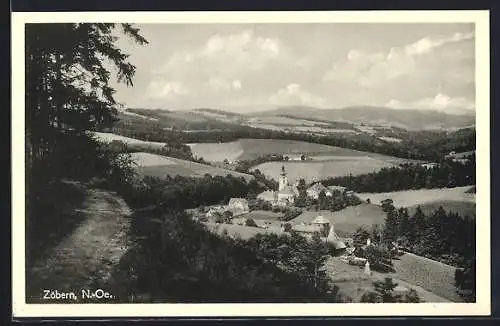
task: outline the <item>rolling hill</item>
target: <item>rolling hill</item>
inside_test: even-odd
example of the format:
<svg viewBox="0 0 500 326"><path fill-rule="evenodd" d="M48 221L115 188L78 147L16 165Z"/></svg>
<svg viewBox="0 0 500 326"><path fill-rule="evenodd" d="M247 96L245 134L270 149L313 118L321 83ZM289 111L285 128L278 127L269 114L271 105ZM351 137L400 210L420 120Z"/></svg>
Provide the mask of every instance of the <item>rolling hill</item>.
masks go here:
<svg viewBox="0 0 500 326"><path fill-rule="evenodd" d="M386 161L365 156L352 156L350 157L342 157L318 161L309 161L285 162L281 161L267 162L254 166L251 170L258 170L267 177L277 179L283 165L288 173L288 178L291 183L304 179L308 183L315 182L332 177L339 177L351 175L355 176L358 175L374 172L383 168L396 166L393 163Z"/></svg>
<svg viewBox="0 0 500 326"><path fill-rule="evenodd" d="M321 109L304 106L291 106L289 107L283 107L272 110L256 113L260 116L281 116L285 115L300 118L314 117L326 121L341 121L359 124L363 124L385 126L393 126L413 130L437 129L458 128L468 127L475 124L475 115L452 115L432 110L421 110L407 109L403 110L384 107L360 106L335 109Z"/></svg>
<svg viewBox="0 0 500 326"><path fill-rule="evenodd" d="M372 204L363 203L357 206L351 206L337 212L325 211L306 211L294 219L291 220L294 224L309 223L319 215L321 215L328 220L334 225L335 231L340 237L346 237L355 232L360 226L368 230L374 225L383 225L386 215L380 206Z"/></svg>
<svg viewBox="0 0 500 326"><path fill-rule="evenodd" d="M311 156L351 157L362 157L367 156L379 158L396 159L377 154L371 153L333 146L299 141L279 139L240 139L235 141L223 143L196 143L188 144L191 148L192 154L198 157L202 157L207 161L220 162L225 159L232 160L245 160L254 159L261 156L274 154L291 155L296 155L305 154Z"/></svg>
<svg viewBox="0 0 500 326"><path fill-rule="evenodd" d="M243 177L247 182L255 178L251 175L245 174L219 168L208 165L198 163L159 155L142 152L131 153L132 160L136 163L135 169L140 176L147 176L163 178L167 176L173 177L177 175L185 177L203 177L205 174L209 174L213 176L224 176L231 175L235 177Z"/></svg>
<svg viewBox="0 0 500 326"><path fill-rule="evenodd" d="M475 203L476 195L465 192L471 188L471 186L464 186L462 187L430 189L409 190L383 193L358 193L357 195L363 200L370 199L371 203L375 204L379 204L386 199L392 199L395 207L408 207L438 202L452 201Z"/></svg>

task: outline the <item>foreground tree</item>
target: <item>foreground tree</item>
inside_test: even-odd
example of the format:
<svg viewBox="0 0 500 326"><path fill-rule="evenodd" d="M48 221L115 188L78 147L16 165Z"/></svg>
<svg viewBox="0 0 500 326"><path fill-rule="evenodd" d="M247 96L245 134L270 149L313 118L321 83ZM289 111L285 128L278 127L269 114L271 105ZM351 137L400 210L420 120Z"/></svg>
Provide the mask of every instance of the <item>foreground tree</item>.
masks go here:
<svg viewBox="0 0 500 326"><path fill-rule="evenodd" d="M147 40L139 34L139 30L128 24L77 24L57 23L59 24L27 24L26 29L26 132L28 164L35 165L43 160L50 164L49 158L56 152L62 133L70 131L75 134L81 134L88 130L94 130L100 127L109 125L116 120L117 104L113 96L115 91L109 84L111 73L107 67L111 65L116 71L116 76L119 82L124 82L131 87L136 68L128 60L129 56L117 47L118 34L116 30L120 28L123 33L139 44L147 44Z"/></svg>

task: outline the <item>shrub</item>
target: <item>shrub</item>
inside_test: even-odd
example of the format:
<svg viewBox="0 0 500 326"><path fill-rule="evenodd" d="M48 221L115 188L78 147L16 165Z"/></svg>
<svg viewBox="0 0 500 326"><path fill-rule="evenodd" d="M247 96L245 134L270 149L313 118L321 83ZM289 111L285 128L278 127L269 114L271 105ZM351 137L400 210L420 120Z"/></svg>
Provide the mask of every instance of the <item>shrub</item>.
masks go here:
<svg viewBox="0 0 500 326"><path fill-rule="evenodd" d="M254 220L250 218L245 221L245 225L249 227L258 227L258 226Z"/></svg>

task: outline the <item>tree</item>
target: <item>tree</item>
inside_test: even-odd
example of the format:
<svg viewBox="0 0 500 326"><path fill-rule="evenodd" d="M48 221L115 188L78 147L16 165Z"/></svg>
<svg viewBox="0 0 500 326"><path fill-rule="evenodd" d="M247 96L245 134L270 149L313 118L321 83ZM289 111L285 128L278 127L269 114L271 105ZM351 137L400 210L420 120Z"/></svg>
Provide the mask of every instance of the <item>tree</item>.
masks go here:
<svg viewBox="0 0 500 326"><path fill-rule="evenodd" d="M409 303L418 303L420 302L420 298L417 293L414 289L410 289L407 293L405 293L402 299L402 302Z"/></svg>
<svg viewBox="0 0 500 326"><path fill-rule="evenodd" d="M396 240L398 235L398 222L397 213L393 205L386 207L387 211L387 214L385 219L384 232L384 241L387 242L391 242Z"/></svg>
<svg viewBox="0 0 500 326"><path fill-rule="evenodd" d="M475 257L472 258L467 260L466 263L465 268L461 269L457 269L455 272L455 286L457 287L459 295L467 302L476 302L476 262Z"/></svg>
<svg viewBox="0 0 500 326"><path fill-rule="evenodd" d="M246 226L251 227L258 227L258 226L254 220L250 218L248 219L246 219L245 224Z"/></svg>
<svg viewBox="0 0 500 326"><path fill-rule="evenodd" d="M78 133L108 125L115 121L117 103L113 97L114 91L109 84L111 74L105 66L105 61L110 63L117 69L117 80L131 86L136 67L127 60L128 56L116 46L117 36L112 33L120 26L123 33L141 45L149 43L140 35L138 29L129 24L89 23L58 23L56 24L27 24L26 29L26 127L28 147L28 158L34 164L53 154L57 148L58 136L63 131L71 130Z"/></svg>
<svg viewBox="0 0 500 326"><path fill-rule="evenodd" d="M406 208L402 208L398 210L398 239L409 239L410 234L412 229L409 217L408 211ZM403 241L402 245L406 247L409 245L408 241Z"/></svg>
<svg viewBox="0 0 500 326"><path fill-rule="evenodd" d="M370 236L369 232L362 228L358 228L354 234L353 237L353 244L356 248L364 246L366 243L368 238L370 238Z"/></svg>
<svg viewBox="0 0 500 326"><path fill-rule="evenodd" d="M393 303L398 302L401 297L400 295L394 295L394 290L397 286L398 284L393 282L392 278L385 278L384 281L377 281L373 283L374 285L375 291L379 296L382 300L383 303Z"/></svg>

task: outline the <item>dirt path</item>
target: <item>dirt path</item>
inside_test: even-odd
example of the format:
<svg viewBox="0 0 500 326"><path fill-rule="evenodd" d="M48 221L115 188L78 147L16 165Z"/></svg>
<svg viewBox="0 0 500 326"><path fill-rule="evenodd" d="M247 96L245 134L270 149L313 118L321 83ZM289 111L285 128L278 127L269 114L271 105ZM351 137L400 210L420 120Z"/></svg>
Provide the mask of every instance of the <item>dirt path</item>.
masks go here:
<svg viewBox="0 0 500 326"><path fill-rule="evenodd" d="M81 291L87 289L104 289L111 276L114 268L128 249L128 232L130 225L128 217L132 212L123 199L111 192L89 188L85 199L80 207L75 210L86 215L86 219L70 234L63 238L59 244L50 250L27 271L27 302L55 302L43 298L47 290L62 292L74 292L78 298L81 298ZM57 228L57 224L52 227Z"/></svg>

